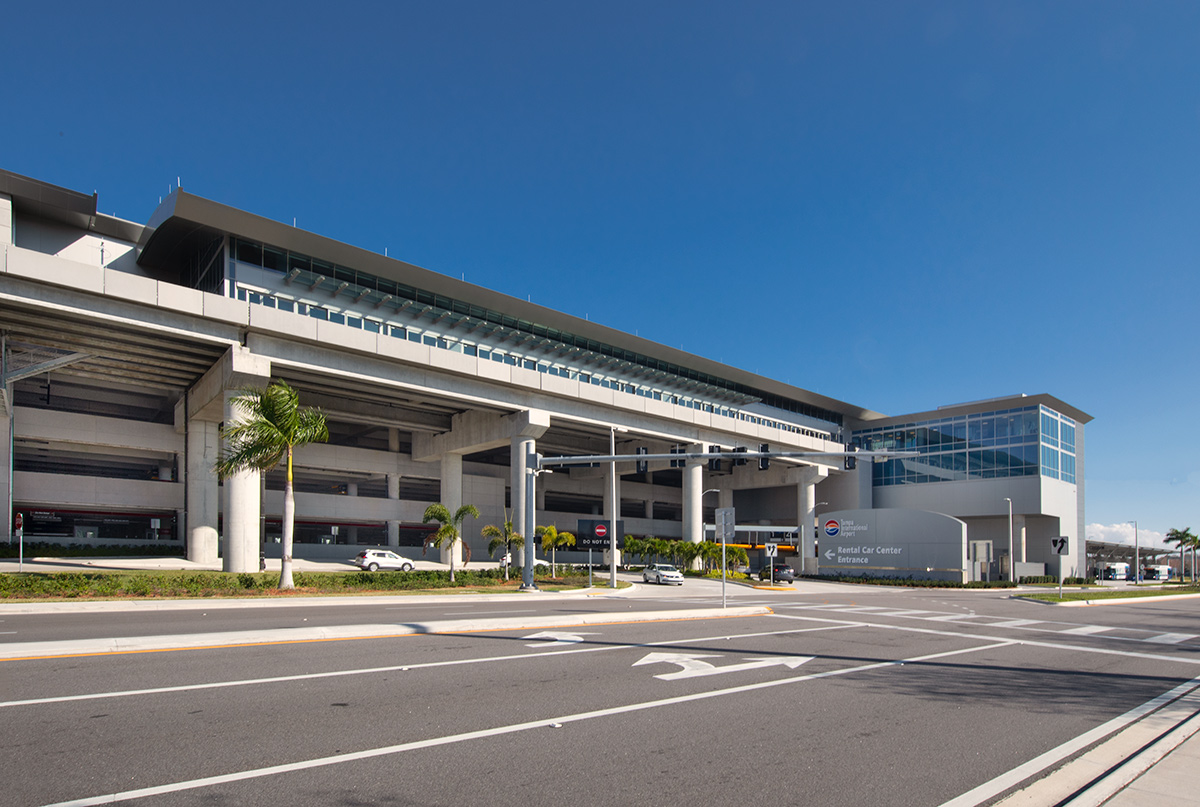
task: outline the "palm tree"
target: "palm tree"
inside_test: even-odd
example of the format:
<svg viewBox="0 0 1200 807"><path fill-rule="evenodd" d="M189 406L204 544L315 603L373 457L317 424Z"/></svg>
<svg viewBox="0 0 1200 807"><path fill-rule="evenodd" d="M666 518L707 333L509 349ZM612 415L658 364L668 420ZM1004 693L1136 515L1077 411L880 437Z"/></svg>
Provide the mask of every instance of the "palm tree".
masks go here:
<svg viewBox="0 0 1200 807"><path fill-rule="evenodd" d="M489 556L494 556L497 549L504 548L509 561L504 564L505 581L509 580L509 568L511 564L512 552L514 548L520 550L524 544L524 537L515 531L513 524L506 511L503 526L487 525L481 531L482 536L493 539L489 542L487 549Z"/></svg>
<svg viewBox="0 0 1200 807"><path fill-rule="evenodd" d="M1181 530L1172 527L1167 533L1165 537L1165 541L1172 544L1176 544L1180 547L1181 555L1180 576L1182 581L1184 577L1185 565L1185 551L1190 548L1193 550L1193 577L1195 577L1195 563L1194 552L1199 542L1200 544L1200 538L1190 532L1190 528L1185 528Z"/></svg>
<svg viewBox="0 0 1200 807"><path fill-rule="evenodd" d="M555 554L558 547L567 547L576 545L576 537L571 533L558 531L555 525L544 525L536 528L535 535L541 539L543 551L550 551L552 559L551 564L551 576L556 578Z"/></svg>
<svg viewBox="0 0 1200 807"><path fill-rule="evenodd" d="M429 504L424 513L423 523L436 521L441 525L427 540L425 546L431 545L440 550L446 544L450 558L450 581L455 583L454 549L460 538L462 523L469 516L479 518L479 512L474 505L467 504L460 506L452 516L448 509L441 503Z"/></svg>
<svg viewBox="0 0 1200 807"><path fill-rule="evenodd" d="M265 388L245 388L229 402L246 416L242 421L225 425L221 431L226 447L214 467L218 477L224 479L244 470L268 471L286 460L280 589L293 589L292 558L295 507L293 488L293 454L295 448L313 442L326 442L329 436L325 416L318 408L300 408L297 392L282 380L270 384Z"/></svg>

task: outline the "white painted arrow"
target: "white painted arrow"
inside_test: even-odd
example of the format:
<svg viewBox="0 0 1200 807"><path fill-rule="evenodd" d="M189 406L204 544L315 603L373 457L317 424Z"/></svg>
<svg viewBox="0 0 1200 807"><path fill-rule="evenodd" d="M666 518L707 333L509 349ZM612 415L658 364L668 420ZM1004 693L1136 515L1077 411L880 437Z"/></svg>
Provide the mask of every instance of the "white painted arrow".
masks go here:
<svg viewBox="0 0 1200 807"><path fill-rule="evenodd" d="M546 631L523 637L526 639L542 639L550 641L531 642L525 646L529 647L546 648L574 644L584 641L583 637L589 635L597 635L593 633L573 633L554 631Z"/></svg>
<svg viewBox="0 0 1200 807"><path fill-rule="evenodd" d="M655 675L659 680L674 680L745 671L780 665L793 669L813 659L813 657L792 656L768 658L752 658L743 663L718 667L699 659L717 657L712 655L669 653L651 653L631 665L636 666L648 664L663 663L675 664L682 668L677 672Z"/></svg>

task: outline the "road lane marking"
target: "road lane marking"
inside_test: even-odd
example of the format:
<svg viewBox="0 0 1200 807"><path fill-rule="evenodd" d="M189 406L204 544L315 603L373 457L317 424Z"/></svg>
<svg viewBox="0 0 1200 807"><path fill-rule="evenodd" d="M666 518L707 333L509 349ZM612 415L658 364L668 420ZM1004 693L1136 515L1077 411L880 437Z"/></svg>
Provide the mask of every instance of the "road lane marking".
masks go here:
<svg viewBox="0 0 1200 807"><path fill-rule="evenodd" d="M1145 642L1171 645L1177 644L1197 638L1197 635L1192 634L1174 633L1165 633L1145 640Z"/></svg>
<svg viewBox="0 0 1200 807"><path fill-rule="evenodd" d="M1056 632L1071 635L1091 635L1106 632L1113 629L1105 626L1084 625Z"/></svg>
<svg viewBox="0 0 1200 807"><path fill-rule="evenodd" d="M527 643L527 647L547 648L582 643L584 636L599 635L593 632L572 633L559 631L544 631L523 637L527 639L542 639L546 641Z"/></svg>
<svg viewBox="0 0 1200 807"><path fill-rule="evenodd" d="M813 659L813 656L795 656L772 658L751 658L740 664L717 666L701 660L707 658L717 658L721 656L711 654L651 653L630 666L665 663L680 666L680 671L655 675L659 680L669 681L746 671L781 665L794 669Z"/></svg>
<svg viewBox="0 0 1200 807"><path fill-rule="evenodd" d="M550 656L644 648L665 647L703 642L712 642L847 629L859 626L856 622L842 621L837 624L806 628L681 639L660 642L614 645L474 658L333 671L203 683L162 687L26 699L0 702L0 708L5 708L146 695L154 695L265 684L286 683L305 680L406 671L484 663L524 660Z"/></svg>
<svg viewBox="0 0 1200 807"><path fill-rule="evenodd" d="M756 683L560 716L377 748L196 779L49 804L43 807L92 807L277 775L339 764L364 760L544 728L554 724L563 725L710 699L729 695L921 662L1009 646L1016 643L1006 639L1001 642L926 655Z"/></svg>
<svg viewBox="0 0 1200 807"><path fill-rule="evenodd" d="M1061 643L1042 640L1026 639L1012 639L980 633L975 634L885 623L872 623L860 620L856 622L845 621L844 624L888 630L981 640L1006 641L1019 645L1077 652L1171 662L1188 665L1200 665L1200 658L1167 655ZM829 622L843 624L842 620L786 614L772 614L773 618L804 621ZM989 627L984 624L978 627Z"/></svg>

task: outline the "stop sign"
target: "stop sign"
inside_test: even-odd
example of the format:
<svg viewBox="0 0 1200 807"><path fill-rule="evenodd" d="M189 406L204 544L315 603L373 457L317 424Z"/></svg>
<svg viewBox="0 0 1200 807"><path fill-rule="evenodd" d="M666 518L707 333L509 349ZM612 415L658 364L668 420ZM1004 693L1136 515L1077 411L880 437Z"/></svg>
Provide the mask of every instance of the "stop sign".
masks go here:
<svg viewBox="0 0 1200 807"><path fill-rule="evenodd" d="M15 517L15 528L18 532L23 529L23 513L17 513Z"/></svg>
<svg viewBox="0 0 1200 807"><path fill-rule="evenodd" d="M595 535L600 538L606 537L607 533L607 527L601 523L596 525L595 530Z"/></svg>

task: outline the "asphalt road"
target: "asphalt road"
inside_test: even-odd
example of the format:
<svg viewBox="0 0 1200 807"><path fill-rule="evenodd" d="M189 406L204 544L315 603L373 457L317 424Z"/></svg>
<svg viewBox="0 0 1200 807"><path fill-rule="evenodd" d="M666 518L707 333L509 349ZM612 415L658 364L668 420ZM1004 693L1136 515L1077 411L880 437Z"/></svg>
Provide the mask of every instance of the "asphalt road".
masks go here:
<svg viewBox="0 0 1200 807"><path fill-rule="evenodd" d="M773 614L720 619L720 585L691 581L680 589L644 588L621 597L522 597L511 603L469 599L222 610L179 610L22 614L0 611L0 645L89 636L212 634L211 648L0 661L0 759L6 803L17 805L120 803L167 805L377 805L740 804L748 800L815 805L940 805L999 778L1040 757L1066 759L1070 744L1200 675L1200 600L1061 610L1014 601L998 593L853 587L803 583L783 592L730 588L730 605L769 604ZM560 617L560 627L427 633L386 638L219 647L222 630L277 630L307 619L331 626L380 623L395 606L397 619L442 623L467 619ZM631 623L634 614L674 609L692 618ZM579 624L584 613L609 613L600 624ZM992 801L987 794L956 801L956 807Z"/></svg>

